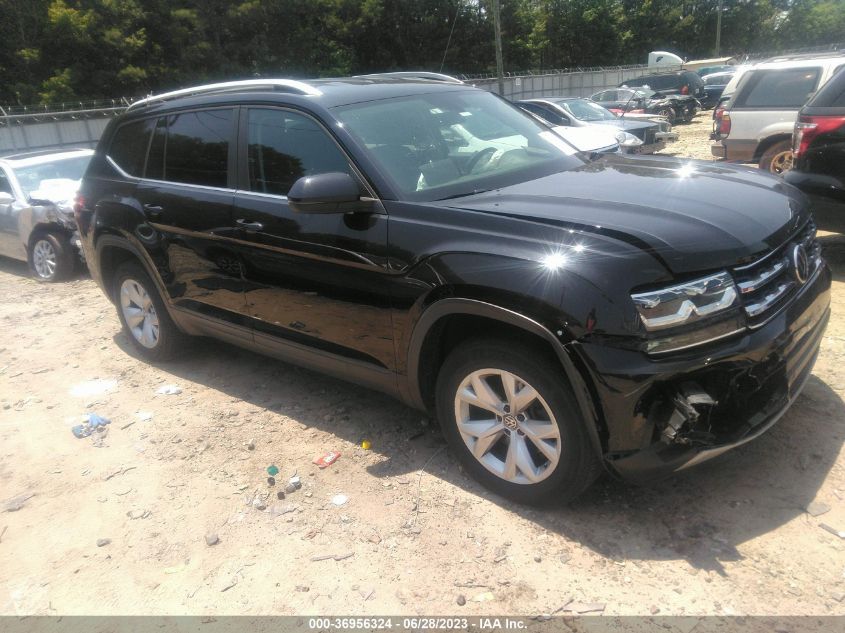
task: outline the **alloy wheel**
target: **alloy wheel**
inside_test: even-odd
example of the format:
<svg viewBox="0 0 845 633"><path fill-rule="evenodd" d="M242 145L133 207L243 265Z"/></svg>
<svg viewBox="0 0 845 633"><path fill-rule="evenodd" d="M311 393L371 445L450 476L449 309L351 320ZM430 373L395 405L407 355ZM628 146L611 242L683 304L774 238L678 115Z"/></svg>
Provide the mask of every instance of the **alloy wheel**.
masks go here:
<svg viewBox="0 0 845 633"><path fill-rule="evenodd" d="M790 150L786 150L779 153L774 156L770 164L770 172L776 174L782 174L792 169L793 163L793 152Z"/></svg>
<svg viewBox="0 0 845 633"><path fill-rule="evenodd" d="M138 343L149 349L155 348L158 343L160 334L160 322L154 304L150 295L140 283L133 279L125 279L122 283L120 289L120 300L121 310L125 321L132 335Z"/></svg>
<svg viewBox="0 0 845 633"><path fill-rule="evenodd" d="M560 459L562 446L559 428L550 407L535 388L513 373L503 370L490 368L474 371L460 383L454 401L455 418L460 435L472 456L489 471L508 482L519 484L536 484L553 473Z"/></svg>
<svg viewBox="0 0 845 633"><path fill-rule="evenodd" d="M45 239L40 239L33 245L32 257L33 267L37 275L43 279L50 279L55 275L57 264L57 254L52 244Z"/></svg>

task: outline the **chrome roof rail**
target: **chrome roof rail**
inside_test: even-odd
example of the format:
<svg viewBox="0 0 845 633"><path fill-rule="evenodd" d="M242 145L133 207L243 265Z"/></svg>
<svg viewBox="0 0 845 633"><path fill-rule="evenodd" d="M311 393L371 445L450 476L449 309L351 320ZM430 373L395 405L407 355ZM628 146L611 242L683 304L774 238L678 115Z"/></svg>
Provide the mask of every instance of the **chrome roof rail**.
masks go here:
<svg viewBox="0 0 845 633"><path fill-rule="evenodd" d="M322 92L305 82L287 79L253 79L209 84L171 91L147 97L134 102L127 109L131 109L184 96L190 96L248 89L268 88L266 89L286 88L291 91L310 96L320 96Z"/></svg>
<svg viewBox="0 0 845 633"><path fill-rule="evenodd" d="M426 80L446 83L463 84L464 82L458 78L440 73L425 71L398 71L394 72L375 73L362 75L356 75L356 78L369 79L388 78L418 80Z"/></svg>

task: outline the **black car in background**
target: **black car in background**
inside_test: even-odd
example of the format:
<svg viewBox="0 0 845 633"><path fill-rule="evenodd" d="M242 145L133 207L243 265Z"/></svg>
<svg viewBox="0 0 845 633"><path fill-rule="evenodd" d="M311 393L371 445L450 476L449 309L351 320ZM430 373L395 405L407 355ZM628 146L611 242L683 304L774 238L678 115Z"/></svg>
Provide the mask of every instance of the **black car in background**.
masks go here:
<svg viewBox="0 0 845 633"><path fill-rule="evenodd" d="M638 481L681 470L743 444L770 429L796 398L810 375L829 316L831 273L822 258L805 197L773 176L740 167L665 157L611 155L590 161L541 123L490 92L442 81L384 78L319 80L258 79L186 89L140 100L110 122L83 179L74 210L92 276L115 306L124 331L138 356L157 363L175 355L183 335L211 336L391 394L411 406L436 414L446 438L465 470L502 495L524 502L572 499L593 482L603 468Z"/></svg>
<svg viewBox="0 0 845 633"><path fill-rule="evenodd" d="M670 123L619 117L600 105L588 99L573 97L550 97L518 101L517 105L555 126L580 127L602 126L622 130L628 138L619 143L623 150L632 153L650 154L663 149L667 141L676 141L679 134L672 132Z"/></svg>
<svg viewBox="0 0 845 633"><path fill-rule="evenodd" d="M795 125L793 137L793 168L784 174L784 179L812 197L817 214L824 216L824 224L828 224L827 220L834 220L833 224L840 230L845 223L845 68L843 68L820 89L800 111ZM833 216L829 219L826 212L833 212Z"/></svg>
<svg viewBox="0 0 845 633"><path fill-rule="evenodd" d="M665 95L674 94L689 96L701 99L705 97L704 84L703 80L696 72L684 70L669 72L655 73L628 80L620 84L620 87L632 87L636 88L645 87Z"/></svg>
<svg viewBox="0 0 845 633"><path fill-rule="evenodd" d="M712 108L717 105L724 91L726 86L731 80L736 72L729 71L715 73L703 76L705 95L700 101L703 108L707 109Z"/></svg>
<svg viewBox="0 0 845 633"><path fill-rule="evenodd" d="M635 88L622 87L606 90L593 94L589 99L610 110L615 114L655 114L666 118L669 123L673 124L678 121L691 121L700 108L700 103L694 97L673 94L666 95L647 88Z"/></svg>

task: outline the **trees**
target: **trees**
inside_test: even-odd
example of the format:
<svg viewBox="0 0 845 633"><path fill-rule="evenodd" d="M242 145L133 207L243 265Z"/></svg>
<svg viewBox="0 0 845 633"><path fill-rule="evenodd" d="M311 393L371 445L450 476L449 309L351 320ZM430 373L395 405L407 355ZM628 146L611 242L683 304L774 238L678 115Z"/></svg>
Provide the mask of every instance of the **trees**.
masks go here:
<svg viewBox="0 0 845 633"><path fill-rule="evenodd" d="M403 69L439 70L453 23L455 27L443 71L462 74L495 71L490 0L26 0L0 0L0 36L5 45L0 50L0 105L132 96L209 80L268 75L301 77L341 75ZM688 57L708 57L713 51L718 0L501 0L505 70L514 70L642 63L650 50L672 50ZM845 3L841 0L724 0L722 50L733 53L819 45L845 38Z"/></svg>

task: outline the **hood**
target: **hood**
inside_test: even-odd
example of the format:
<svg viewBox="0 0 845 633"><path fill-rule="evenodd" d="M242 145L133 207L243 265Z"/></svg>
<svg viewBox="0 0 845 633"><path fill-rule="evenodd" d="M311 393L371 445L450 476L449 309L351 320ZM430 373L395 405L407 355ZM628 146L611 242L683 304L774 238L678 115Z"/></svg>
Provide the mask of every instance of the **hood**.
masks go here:
<svg viewBox="0 0 845 633"><path fill-rule="evenodd" d="M591 122L591 124L608 126L618 128L630 132L642 130L652 127L657 127L657 124L648 120L635 120L627 118L627 114L625 118L621 117L614 120L599 121Z"/></svg>
<svg viewBox="0 0 845 633"><path fill-rule="evenodd" d="M611 155L573 170L492 191L441 203L449 206L487 213L513 216L606 235L639 247L660 259L670 272L678 274L715 270L751 261L781 244L809 218L802 194L779 179L755 169L667 157L630 157Z"/></svg>
<svg viewBox="0 0 845 633"><path fill-rule="evenodd" d="M618 151L619 147L618 141L612 129L600 128L593 126L572 127L566 126L557 126L552 128L554 132L563 138L581 152L589 153L602 152L613 152Z"/></svg>

